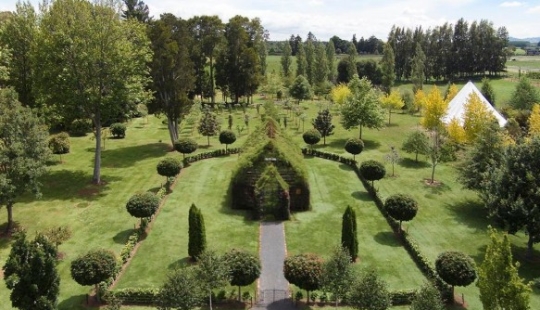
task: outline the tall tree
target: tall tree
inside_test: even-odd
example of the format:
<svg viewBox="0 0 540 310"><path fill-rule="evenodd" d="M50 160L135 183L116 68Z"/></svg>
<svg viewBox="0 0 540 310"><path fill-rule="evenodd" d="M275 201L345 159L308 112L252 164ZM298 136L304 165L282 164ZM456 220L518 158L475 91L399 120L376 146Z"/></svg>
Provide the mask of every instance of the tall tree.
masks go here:
<svg viewBox="0 0 540 310"><path fill-rule="evenodd" d="M41 100L52 106L59 115L75 115L93 120L95 143L93 182L97 184L101 183L101 175L102 127L104 122L114 120L129 111L135 109L136 104L146 102L150 97L146 87L148 80L147 62L150 62L151 53L145 31L145 26L133 20L124 21L120 19L119 7L113 6L113 2L102 1L94 3L85 1L60 0L52 2L49 6L44 6L41 20L36 62L40 65L35 69L37 91Z"/></svg>
<svg viewBox="0 0 540 310"><path fill-rule="evenodd" d="M380 105L379 96L379 92L373 88L371 84L366 78L359 79L356 74L349 84L352 95L347 97L340 109L341 115L341 124L347 130L358 127L359 129L359 138L362 139L362 131L363 127L375 129L381 128L384 124L384 112Z"/></svg>
<svg viewBox="0 0 540 310"><path fill-rule="evenodd" d="M478 280L476 284L480 292L480 299L485 310L509 309L518 310L525 310L530 309L529 303L531 290L530 285L524 283L523 279L520 278L518 272L519 264L513 262L513 257L510 242L507 235L499 233L494 229L490 227L489 230L490 242L487 247L483 261L478 269Z"/></svg>
<svg viewBox="0 0 540 310"><path fill-rule="evenodd" d="M10 298L12 307L20 309L35 309L50 310L57 309L57 300L59 292L60 278L56 268L57 253L56 248L44 235L38 234L33 241L28 240L24 231L17 234L6 262L3 267L4 275L4 280L8 289L11 290Z"/></svg>
<svg viewBox="0 0 540 310"><path fill-rule="evenodd" d="M356 74L358 74L356 66L357 51L355 46L351 41L348 45L347 50L347 55L346 60L347 66L347 70L349 77L353 77Z"/></svg>
<svg viewBox="0 0 540 310"><path fill-rule="evenodd" d="M322 43L318 43L316 47L315 63L314 70L313 84L317 88L323 87L325 83L328 79L328 63L324 46Z"/></svg>
<svg viewBox="0 0 540 310"><path fill-rule="evenodd" d="M418 42L416 45L414 59L413 57L412 66L411 78L413 85L413 92L423 89L423 84L426 79L425 71L426 61L426 56L420 44Z"/></svg>
<svg viewBox="0 0 540 310"><path fill-rule="evenodd" d="M192 204L189 211L188 222L188 233L189 237L188 248L188 254L193 260L197 260L202 253L206 250L206 239L204 219L200 210L193 204Z"/></svg>
<svg viewBox="0 0 540 310"><path fill-rule="evenodd" d="M336 66L335 47L333 41L329 41L326 46L326 50L325 48L326 53L328 68L328 80L334 83L336 78Z"/></svg>
<svg viewBox="0 0 540 310"><path fill-rule="evenodd" d="M499 165L493 167L489 178L482 183L481 196L485 203L490 216L510 234L514 234L523 229L528 236L527 249L527 256L531 256L533 252L533 245L540 240L540 212L538 212L540 198L540 194L537 189L540 185L540 166L538 162L540 155L540 138L535 137L528 143L519 144L508 147L505 157Z"/></svg>
<svg viewBox="0 0 540 310"><path fill-rule="evenodd" d="M464 106L463 126L465 131L466 137L468 141L474 141L477 137L481 130L487 127L490 123L495 121L494 117L490 110L486 107L480 97L474 93L471 93L467 99L467 101Z"/></svg>
<svg viewBox="0 0 540 310"><path fill-rule="evenodd" d="M6 231L11 231L13 224L13 208L17 199L27 192L33 192L36 196L40 196L40 184L39 179L46 171L46 162L49 157L50 151L48 147L48 134L38 118L34 116L29 107L23 107L16 99L17 95L13 89L0 89L0 206L6 206L7 212L7 221Z"/></svg>
<svg viewBox="0 0 540 310"><path fill-rule="evenodd" d="M396 78L395 67L395 59L394 52L392 48L389 44L386 44L383 52L383 56L381 60L382 76L382 86L385 93L389 94L394 83Z"/></svg>
<svg viewBox="0 0 540 310"><path fill-rule="evenodd" d="M357 225L356 214L354 210L351 206L347 206L347 207L342 217L342 224L341 245L348 253L352 262L356 261L358 254L358 248Z"/></svg>
<svg viewBox="0 0 540 310"><path fill-rule="evenodd" d="M298 100L299 104L301 100L305 100L310 99L313 97L313 92L310 84L307 79L303 76L302 75L298 75L295 79L289 90L291 97Z"/></svg>
<svg viewBox="0 0 540 310"><path fill-rule="evenodd" d="M10 57L10 65L8 85L13 86L17 92L19 100L23 105L35 108L36 104L32 85L35 68L33 56L33 51L37 48L35 39L38 33L38 17L33 6L29 1L17 2L16 9L3 26L3 30L0 35L1 43L5 46L9 47Z"/></svg>
<svg viewBox="0 0 540 310"><path fill-rule="evenodd" d="M314 81L316 66L316 55L315 46L313 41L308 39L305 44L306 69L306 76L308 80L311 85L314 85Z"/></svg>
<svg viewBox="0 0 540 310"><path fill-rule="evenodd" d="M487 78L483 78L482 80L481 93L492 106L495 107L495 101L496 97L495 96L495 92L489 79Z"/></svg>
<svg viewBox="0 0 540 310"><path fill-rule="evenodd" d="M332 123L332 115L329 110L330 109L324 109L326 110L319 111L317 117L311 121L314 128L318 130L323 138L323 144L326 145L326 137L332 135L335 127Z"/></svg>
<svg viewBox="0 0 540 310"><path fill-rule="evenodd" d="M128 19L133 18L143 23L147 23L150 21L148 4L147 6L142 0L123 0L126 9L122 11L122 17Z"/></svg>
<svg viewBox="0 0 540 310"><path fill-rule="evenodd" d="M156 112L164 114L167 118L167 123L171 144L178 140L179 125L182 115L186 113L190 104L187 94L194 86L195 78L193 64L189 56L189 52L188 47L191 41L187 27L187 23L171 14L162 14L159 20L154 21L150 24L148 32L150 37L153 54L151 65L151 73L153 82L152 89L155 94Z"/></svg>
<svg viewBox="0 0 540 310"><path fill-rule="evenodd" d="M296 61L297 65L296 70L296 76L303 75L301 76L306 76L307 72L307 63L305 49L303 44L298 45L298 50L296 56Z"/></svg>
<svg viewBox="0 0 540 310"><path fill-rule="evenodd" d="M342 247L336 247L329 260L326 261L323 266L323 270L321 282L324 290L332 293L335 298L335 306L338 307L339 303L347 294L350 290L350 288L354 282L355 274L351 264L351 257L346 249Z"/></svg>
<svg viewBox="0 0 540 310"><path fill-rule="evenodd" d="M290 78L292 74L292 54L291 45L290 47L289 41L285 41L283 50L282 55L280 60L282 76L286 79Z"/></svg>
<svg viewBox="0 0 540 310"><path fill-rule="evenodd" d="M230 279L230 269L223 257L218 255L212 250L206 250L200 255L196 272L197 273L197 277L208 297L210 310L212 310L212 291L227 285Z"/></svg>
<svg viewBox="0 0 540 310"><path fill-rule="evenodd" d="M458 166L459 180L465 188L473 190L478 190L482 189L482 184L489 179L493 168L499 166L503 161L505 154L505 149L503 135L501 129L498 124L494 122L481 130L478 136L469 147L466 152L464 161Z"/></svg>

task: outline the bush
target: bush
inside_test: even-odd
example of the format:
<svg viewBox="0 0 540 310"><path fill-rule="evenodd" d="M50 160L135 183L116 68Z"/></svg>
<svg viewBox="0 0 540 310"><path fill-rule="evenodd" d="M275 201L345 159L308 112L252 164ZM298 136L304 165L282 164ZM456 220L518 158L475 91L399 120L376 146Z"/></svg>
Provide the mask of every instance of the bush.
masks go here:
<svg viewBox="0 0 540 310"><path fill-rule="evenodd" d="M288 282L297 286L302 289L305 289L308 293L308 299L309 297L309 291L311 291L319 289L321 285L321 281L323 270L323 262L321 258L314 254L308 253L306 254L301 254L287 257L284 262L284 275Z"/></svg>
<svg viewBox="0 0 540 310"><path fill-rule="evenodd" d="M70 145L69 134L65 132L62 132L52 136L49 140L48 145L51 150L52 154L66 154L70 152Z"/></svg>
<svg viewBox="0 0 540 310"><path fill-rule="evenodd" d="M167 177L175 177L180 172L181 168L181 163L177 159L169 157L164 159L158 163L157 167L157 171L159 175Z"/></svg>
<svg viewBox="0 0 540 310"><path fill-rule="evenodd" d="M372 186L374 181L382 179L385 175L386 171L384 165L381 163L377 161L373 160L369 160L363 162L360 167L360 172L363 177L367 180L372 182Z"/></svg>
<svg viewBox="0 0 540 310"><path fill-rule="evenodd" d="M355 155L356 155L360 154L363 150L364 146L364 144L362 140L358 138L350 138L352 139L348 139L345 145L345 149L348 153L352 154L354 159L355 159Z"/></svg>
<svg viewBox="0 0 540 310"><path fill-rule="evenodd" d="M90 120L84 119L74 119L69 127L69 131L72 136L85 136L90 132L91 132L93 128L92 123Z"/></svg>
<svg viewBox="0 0 540 310"><path fill-rule="evenodd" d="M384 205L384 208L389 215L396 220L399 221L399 231L401 231L401 221L409 221L413 219L416 215L418 210L418 206L416 201L410 196L405 194L396 194L387 198Z"/></svg>
<svg viewBox="0 0 540 310"><path fill-rule="evenodd" d="M113 123L110 127L110 131L114 138L120 139L125 138L126 129L127 129L126 125L123 123Z"/></svg>
<svg viewBox="0 0 540 310"><path fill-rule="evenodd" d="M72 261L70 268L72 278L79 284L84 286L95 285L98 293L97 297L99 302L99 293L100 291L97 286L100 282L108 280L114 276L117 270L116 259L115 255L111 251L103 250L94 250Z"/></svg>
<svg viewBox="0 0 540 310"><path fill-rule="evenodd" d="M233 143L236 141L236 137L235 133L231 130L223 130L219 135L219 140L221 144L225 144L226 146L226 151L228 146L228 145Z"/></svg>
<svg viewBox="0 0 540 310"><path fill-rule="evenodd" d="M142 218L151 217L157 210L159 206L159 199L156 195L151 192L146 192L144 193L136 194L131 197L127 203L126 206L127 211L133 216L138 218Z"/></svg>
<svg viewBox="0 0 540 310"><path fill-rule="evenodd" d="M440 254L435 263L436 270L440 277L447 283L452 286L466 286L472 283L477 277L475 264L471 257L461 252L453 251L448 251Z"/></svg>
<svg viewBox="0 0 540 310"><path fill-rule="evenodd" d="M322 137L319 131L315 129L311 129L304 132L303 137L304 142L312 147L320 141Z"/></svg>
<svg viewBox="0 0 540 310"><path fill-rule="evenodd" d="M174 149L179 152L183 154L184 158L185 158L185 154L189 154L192 153L197 150L198 146L198 145L196 141L190 138L181 138L174 143Z"/></svg>

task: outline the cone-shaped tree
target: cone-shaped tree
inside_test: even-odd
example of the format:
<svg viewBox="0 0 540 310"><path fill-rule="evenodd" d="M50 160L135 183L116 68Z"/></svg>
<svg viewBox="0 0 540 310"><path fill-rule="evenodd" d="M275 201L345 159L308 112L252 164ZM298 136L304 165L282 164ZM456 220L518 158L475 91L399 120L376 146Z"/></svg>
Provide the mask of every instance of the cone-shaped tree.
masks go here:
<svg viewBox="0 0 540 310"><path fill-rule="evenodd" d="M350 206L347 206L342 218L342 230L341 241L342 247L346 249L351 258L351 261L355 261L358 255L357 225L356 216L354 209Z"/></svg>
<svg viewBox="0 0 540 310"><path fill-rule="evenodd" d="M189 219L188 217L189 225L189 229L188 233L189 237L188 246L188 254L193 260L197 260L201 253L205 252L206 246L206 240L204 220L203 216L199 209L192 203L189 213Z"/></svg>

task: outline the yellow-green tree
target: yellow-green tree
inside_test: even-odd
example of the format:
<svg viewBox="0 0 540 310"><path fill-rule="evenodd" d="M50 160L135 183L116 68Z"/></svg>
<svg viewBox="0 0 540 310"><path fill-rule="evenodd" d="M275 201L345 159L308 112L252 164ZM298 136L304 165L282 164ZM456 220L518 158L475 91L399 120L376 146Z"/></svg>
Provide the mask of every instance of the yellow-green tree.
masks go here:
<svg viewBox="0 0 540 310"><path fill-rule="evenodd" d="M525 310L530 309L529 303L531 290L531 287L520 278L518 272L519 264L513 262L511 247L508 239L508 235L499 233L490 227L489 232L491 242L488 244L483 262L478 269L478 279L477 286L480 292L480 299L485 310L509 309L520 310Z"/></svg>
<svg viewBox="0 0 540 310"><path fill-rule="evenodd" d="M458 89L456 85L455 84L451 84L448 89L446 95L445 99L448 103L449 102L457 95L458 91Z"/></svg>
<svg viewBox="0 0 540 310"><path fill-rule="evenodd" d="M540 104L535 104L532 109L532 111L528 119L529 131L528 133L531 137L540 135Z"/></svg>
<svg viewBox="0 0 540 310"><path fill-rule="evenodd" d="M381 103L382 107L388 109L388 117L389 115L388 121L389 126L391 123L391 118L392 110L395 109L399 109L403 107L404 106L404 102L398 90L393 90L389 93L391 94L383 95L381 98Z"/></svg>
<svg viewBox="0 0 540 310"><path fill-rule="evenodd" d="M338 86L333 87L330 94L332 99L334 103L340 105L344 103L347 97L351 95L351 92L347 85L343 84L336 85Z"/></svg>
<svg viewBox="0 0 540 310"><path fill-rule="evenodd" d="M444 100L437 86L433 86L423 101L422 108L423 106L423 116L421 120L421 125L428 130L438 131L444 127L442 120L442 118L445 114L448 106L448 102Z"/></svg>
<svg viewBox="0 0 540 310"><path fill-rule="evenodd" d="M422 90L420 89L416 91L414 97L414 101L415 109L418 111L420 111L425 104L426 96L425 92Z"/></svg>
<svg viewBox="0 0 540 310"><path fill-rule="evenodd" d="M466 133L464 129L459 123L459 121L455 118L454 117L446 127L448 135L451 141L460 144L467 142L467 138Z"/></svg>
<svg viewBox="0 0 540 310"><path fill-rule="evenodd" d="M484 104L480 98L476 93L471 93L468 98L466 103L464 106L464 128L466 135L467 141L471 142L475 139L479 132L489 124L494 119L493 115Z"/></svg>

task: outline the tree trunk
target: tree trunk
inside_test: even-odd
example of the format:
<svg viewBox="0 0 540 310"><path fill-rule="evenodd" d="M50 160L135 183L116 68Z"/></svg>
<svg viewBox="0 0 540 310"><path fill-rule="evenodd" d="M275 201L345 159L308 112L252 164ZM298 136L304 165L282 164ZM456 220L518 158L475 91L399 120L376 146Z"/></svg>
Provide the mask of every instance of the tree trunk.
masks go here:
<svg viewBox="0 0 540 310"><path fill-rule="evenodd" d="M211 52L209 56L210 64L210 73L211 91L211 101L212 107L214 107L215 101L214 81L213 74L213 56Z"/></svg>
<svg viewBox="0 0 540 310"><path fill-rule="evenodd" d="M431 184L435 183L434 182L434 177L436 164L434 163L432 163L432 167L431 180Z"/></svg>
<svg viewBox="0 0 540 310"><path fill-rule="evenodd" d="M209 298L209 308L210 310L214 309L212 307L212 292L210 289Z"/></svg>
<svg viewBox="0 0 540 310"><path fill-rule="evenodd" d="M99 284L95 284L96 299L98 304L100 304L101 303L99 289Z"/></svg>
<svg viewBox="0 0 540 310"><path fill-rule="evenodd" d="M392 111L393 110L389 109L389 114L388 125L392 124L391 123L391 115Z"/></svg>
<svg viewBox="0 0 540 310"><path fill-rule="evenodd" d="M395 175L395 163L396 162L392 161L392 177L396 176Z"/></svg>
<svg viewBox="0 0 540 310"><path fill-rule="evenodd" d="M8 220L5 232L8 233L10 232L13 226L13 207L14 203L10 202L8 202L6 207L7 211Z"/></svg>
<svg viewBox="0 0 540 310"><path fill-rule="evenodd" d="M241 301L241 286L238 286L238 301Z"/></svg>
<svg viewBox="0 0 540 310"><path fill-rule="evenodd" d="M168 117L167 119L167 123L170 137L171 141L171 144L174 148L174 143L177 139L177 134L175 129L174 122L171 118Z"/></svg>
<svg viewBox="0 0 540 310"><path fill-rule="evenodd" d="M399 224L399 228L398 233L401 234L402 232L402 222L400 219Z"/></svg>
<svg viewBox="0 0 540 310"><path fill-rule="evenodd" d="M101 127L101 122L99 112L98 112L94 119L95 131L95 140L96 144L95 151L94 165L93 178L93 183L96 184L100 184L101 182L100 172L101 164L101 134L102 136Z"/></svg>
<svg viewBox="0 0 540 310"><path fill-rule="evenodd" d="M210 140L209 142L210 137L208 134L207 139L207 145L210 146Z"/></svg>
<svg viewBox="0 0 540 310"><path fill-rule="evenodd" d="M359 125L359 139L362 139L362 125Z"/></svg>
<svg viewBox="0 0 540 310"><path fill-rule="evenodd" d="M527 244L527 248L526 257L528 258L532 258L533 256L533 250L534 242L532 234L531 236L530 234L528 240Z"/></svg>
<svg viewBox="0 0 540 310"><path fill-rule="evenodd" d="M326 145L326 136L327 135L323 136L323 145Z"/></svg>
<svg viewBox="0 0 540 310"><path fill-rule="evenodd" d="M418 162L418 152L416 152L415 162Z"/></svg>

